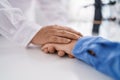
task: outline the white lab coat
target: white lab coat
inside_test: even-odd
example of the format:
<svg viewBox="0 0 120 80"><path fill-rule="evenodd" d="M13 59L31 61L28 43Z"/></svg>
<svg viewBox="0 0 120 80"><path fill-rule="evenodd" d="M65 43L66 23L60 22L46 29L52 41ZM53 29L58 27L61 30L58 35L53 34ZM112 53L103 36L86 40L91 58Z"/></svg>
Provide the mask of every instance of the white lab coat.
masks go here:
<svg viewBox="0 0 120 80"><path fill-rule="evenodd" d="M65 5L64 0L0 0L0 32L4 37L8 38L8 39L21 44L22 45L26 46L31 40L35 35L41 28L42 26L54 24L63 24L67 22L66 7L66 3Z"/></svg>

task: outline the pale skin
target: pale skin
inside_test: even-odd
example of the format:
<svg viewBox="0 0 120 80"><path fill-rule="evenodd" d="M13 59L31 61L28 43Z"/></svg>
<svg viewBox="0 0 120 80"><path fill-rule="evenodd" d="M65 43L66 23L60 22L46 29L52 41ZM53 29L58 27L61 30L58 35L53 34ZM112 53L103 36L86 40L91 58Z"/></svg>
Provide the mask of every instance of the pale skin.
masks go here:
<svg viewBox="0 0 120 80"><path fill-rule="evenodd" d="M66 54L71 58L75 57L74 56L72 53L72 51L77 41L78 40L73 40L69 43L65 44L60 44L50 43L44 45L44 47L43 45L41 49L45 52L46 48L48 50L47 54L48 52L51 53L55 53L50 51L53 51L52 47L53 48L56 50L57 50L59 56L61 56L61 57L65 55Z"/></svg>
<svg viewBox="0 0 120 80"><path fill-rule="evenodd" d="M72 41L70 40L76 40L83 35L81 33L74 30L70 28L62 26L55 25L51 25L49 26L43 27L35 36L32 40L31 43L35 44L36 45L42 45L48 43L59 43L63 44L64 43L68 43Z"/></svg>
<svg viewBox="0 0 120 80"><path fill-rule="evenodd" d="M74 30L70 28L64 26L54 25L49 25L51 26L46 26L41 29L34 37L31 41L32 44L39 45L44 45L48 43L64 44L71 43L72 40L76 40L80 37L82 37L82 34L81 33ZM51 53L54 53L56 49L54 47L50 47L52 48L44 49L44 52L49 53L47 52ZM65 54L65 52L61 50L62 51L58 51L58 56L64 56ZM71 57L71 55L67 55L70 57Z"/></svg>
<svg viewBox="0 0 120 80"><path fill-rule="evenodd" d="M51 53L49 54L55 53L55 49L57 52L59 57L60 56L61 57L65 55L66 54L69 56L67 57L74 58L74 56L72 52L73 49L77 41L78 40L73 40L69 43L65 44L63 44L49 43L42 46L41 50L42 48L42 52L43 51L46 53ZM90 55L95 56L95 53L91 50L89 50L89 54L92 54Z"/></svg>

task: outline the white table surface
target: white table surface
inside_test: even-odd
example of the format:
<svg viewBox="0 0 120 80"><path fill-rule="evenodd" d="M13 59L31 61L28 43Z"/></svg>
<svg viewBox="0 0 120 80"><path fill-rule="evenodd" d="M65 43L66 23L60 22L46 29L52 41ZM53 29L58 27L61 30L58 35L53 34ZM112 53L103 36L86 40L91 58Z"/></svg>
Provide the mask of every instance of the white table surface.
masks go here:
<svg viewBox="0 0 120 80"><path fill-rule="evenodd" d="M21 47L5 39L0 37L0 80L112 80L111 78L95 70L91 67L81 61L80 61L76 59L71 59L67 57L61 58L56 55L50 55L46 54L39 49L40 48L35 47L27 48Z"/></svg>

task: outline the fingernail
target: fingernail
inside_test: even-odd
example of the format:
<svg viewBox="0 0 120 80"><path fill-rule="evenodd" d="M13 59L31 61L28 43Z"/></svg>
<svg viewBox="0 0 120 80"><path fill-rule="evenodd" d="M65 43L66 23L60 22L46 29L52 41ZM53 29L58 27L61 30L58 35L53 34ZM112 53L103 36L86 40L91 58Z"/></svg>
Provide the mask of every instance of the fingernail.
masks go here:
<svg viewBox="0 0 120 80"><path fill-rule="evenodd" d="M79 39L81 36L76 35L76 39Z"/></svg>

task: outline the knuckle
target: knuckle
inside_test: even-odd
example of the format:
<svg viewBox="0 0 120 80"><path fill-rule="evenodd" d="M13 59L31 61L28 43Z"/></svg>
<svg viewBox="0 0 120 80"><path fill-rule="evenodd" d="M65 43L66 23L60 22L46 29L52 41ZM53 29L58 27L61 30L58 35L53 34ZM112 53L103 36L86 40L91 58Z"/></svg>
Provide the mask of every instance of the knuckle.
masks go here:
<svg viewBox="0 0 120 80"><path fill-rule="evenodd" d="M53 41L56 41L57 39L57 37L53 37Z"/></svg>
<svg viewBox="0 0 120 80"><path fill-rule="evenodd" d="M56 29L57 26L58 28L58 25L51 25L50 28L52 29Z"/></svg>
<svg viewBox="0 0 120 80"><path fill-rule="evenodd" d="M50 39L50 41L52 41L56 42L58 39L56 36L52 36Z"/></svg>
<svg viewBox="0 0 120 80"><path fill-rule="evenodd" d="M53 29L51 32L55 34L57 33L57 30Z"/></svg>
<svg viewBox="0 0 120 80"><path fill-rule="evenodd" d="M67 33L63 30L60 32L63 34Z"/></svg>
<svg viewBox="0 0 120 80"><path fill-rule="evenodd" d="M71 33L70 37L74 39L76 39L77 35L73 33Z"/></svg>
<svg viewBox="0 0 120 80"><path fill-rule="evenodd" d="M76 35L73 34L69 36L73 37L71 38L76 38Z"/></svg>

